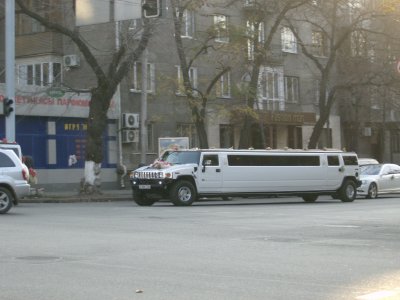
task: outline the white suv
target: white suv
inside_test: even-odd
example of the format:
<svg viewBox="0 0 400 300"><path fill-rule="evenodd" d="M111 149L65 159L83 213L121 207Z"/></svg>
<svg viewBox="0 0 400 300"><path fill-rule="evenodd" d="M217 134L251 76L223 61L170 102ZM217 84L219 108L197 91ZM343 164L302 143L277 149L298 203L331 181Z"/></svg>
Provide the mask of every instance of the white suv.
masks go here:
<svg viewBox="0 0 400 300"><path fill-rule="evenodd" d="M19 199L30 194L30 186L27 181L29 175L24 167L22 162L13 150L3 149L0 148L0 214L4 214L8 212L13 205L17 205Z"/></svg>

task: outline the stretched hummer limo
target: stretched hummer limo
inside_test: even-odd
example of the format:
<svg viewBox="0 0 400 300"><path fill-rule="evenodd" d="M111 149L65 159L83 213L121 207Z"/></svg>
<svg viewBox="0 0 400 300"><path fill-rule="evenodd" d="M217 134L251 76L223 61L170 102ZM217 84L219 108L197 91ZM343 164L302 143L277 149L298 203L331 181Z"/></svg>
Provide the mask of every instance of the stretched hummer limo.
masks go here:
<svg viewBox="0 0 400 300"><path fill-rule="evenodd" d="M151 165L138 168L130 173L130 179L133 192L133 199L139 206L150 206L160 199L168 199L176 206L188 206L201 197L231 197L235 196L244 197L268 195L293 195L301 197L307 202L315 202L319 195L329 195L344 202L351 202L355 199L358 185L360 185L358 159L355 153L336 150L265 150L196 149L192 150L171 150L167 151Z"/></svg>

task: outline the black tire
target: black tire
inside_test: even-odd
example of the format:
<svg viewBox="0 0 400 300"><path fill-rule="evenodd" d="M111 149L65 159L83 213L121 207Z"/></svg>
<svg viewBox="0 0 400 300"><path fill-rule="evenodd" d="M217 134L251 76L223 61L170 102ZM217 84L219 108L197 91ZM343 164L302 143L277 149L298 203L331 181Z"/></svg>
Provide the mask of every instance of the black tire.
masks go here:
<svg viewBox="0 0 400 300"><path fill-rule="evenodd" d="M371 183L368 189L368 194L366 195L366 199L373 199L378 197L378 189L376 183Z"/></svg>
<svg viewBox="0 0 400 300"><path fill-rule="evenodd" d="M148 197L143 193L139 191L133 191L133 199L136 204L140 206L152 206L156 201L156 199L152 199Z"/></svg>
<svg viewBox="0 0 400 300"><path fill-rule="evenodd" d="M338 193L335 193L331 195L332 199L339 199L339 197Z"/></svg>
<svg viewBox="0 0 400 300"><path fill-rule="evenodd" d="M302 197L305 202L309 203L313 203L317 200L318 196L319 195L313 194L309 194L307 195L303 195Z"/></svg>
<svg viewBox="0 0 400 300"><path fill-rule="evenodd" d="M4 214L8 212L11 208L15 200L13 195L8 189L4 187L0 187L0 214Z"/></svg>
<svg viewBox="0 0 400 300"><path fill-rule="evenodd" d="M173 204L177 206L189 206L197 199L196 190L194 186L191 182L184 180L182 180L177 182L171 187L170 192L170 199Z"/></svg>
<svg viewBox="0 0 400 300"><path fill-rule="evenodd" d="M342 186L339 191L339 199L343 202L353 202L356 197L357 193L357 190L356 185L354 182L354 181L348 179L343 182Z"/></svg>

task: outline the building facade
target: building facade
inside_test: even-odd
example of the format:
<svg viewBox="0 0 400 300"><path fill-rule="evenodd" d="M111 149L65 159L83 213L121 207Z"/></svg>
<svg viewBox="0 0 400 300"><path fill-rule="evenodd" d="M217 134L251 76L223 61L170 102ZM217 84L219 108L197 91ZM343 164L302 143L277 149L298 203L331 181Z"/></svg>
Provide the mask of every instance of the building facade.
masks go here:
<svg viewBox="0 0 400 300"><path fill-rule="evenodd" d="M96 82L87 63L75 44L61 34L47 29L25 15L17 15L16 32L16 141L20 143L25 154L33 157L39 176L39 184L49 189L59 185L66 188L77 187L83 174L85 155L85 134L90 98L90 89ZM139 163L151 163L159 154L158 138L189 137L189 147L200 147L196 128L185 92L182 88L182 74L176 46L171 2L163 2L162 16L153 22L154 26L146 57L147 67L146 115L143 115L143 60L132 62L131 69L114 96L108 114L108 127L102 136L104 141L102 171L103 186L119 186L118 169L121 164L128 170L136 168ZM209 146L217 148L238 148L243 121L240 111L246 106L248 95L244 92L253 64L254 46L249 39L249 30L253 30L249 17L258 11L253 1L245 1L226 7L222 0L182 12L181 36L188 57L197 57L190 66L189 77L199 100L207 98L205 125ZM282 21L274 35L265 60L261 64L252 125L249 134L252 148L306 148L315 124L319 117L319 84L321 79L317 69L303 54L290 23ZM141 23L138 19L75 27L77 31L90 47L97 59L106 65L122 40L134 43L141 31ZM334 105L317 144L319 148L332 148L352 150L343 141L341 112ZM323 63L327 58L325 52L326 42L321 34L309 24L296 23L296 32L313 50ZM60 21L71 29L75 26L72 1L49 0L47 4L60 9L49 12L49 19ZM260 43L266 40L275 11L268 10L257 30ZM229 71L219 78L209 92L210 80L224 67L229 67ZM147 140L143 141L139 126L142 117L146 120ZM196 54L206 40L210 42L203 52ZM0 83L0 97L4 99L4 83ZM146 143L145 162L142 151L142 142ZM0 125L0 134L4 134L4 125ZM291 11L291 17L301 11Z"/></svg>

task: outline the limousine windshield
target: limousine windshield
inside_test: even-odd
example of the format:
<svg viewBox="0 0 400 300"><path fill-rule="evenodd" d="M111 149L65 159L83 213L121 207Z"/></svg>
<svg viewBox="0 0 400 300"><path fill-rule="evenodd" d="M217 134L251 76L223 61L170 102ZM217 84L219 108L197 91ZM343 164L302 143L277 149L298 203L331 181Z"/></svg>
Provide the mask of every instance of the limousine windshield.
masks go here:
<svg viewBox="0 0 400 300"><path fill-rule="evenodd" d="M171 164L183 164L194 163L199 164L200 156L200 152L196 151L167 151L162 155L161 160L167 162Z"/></svg>

